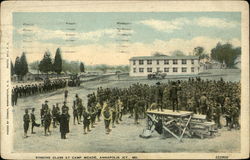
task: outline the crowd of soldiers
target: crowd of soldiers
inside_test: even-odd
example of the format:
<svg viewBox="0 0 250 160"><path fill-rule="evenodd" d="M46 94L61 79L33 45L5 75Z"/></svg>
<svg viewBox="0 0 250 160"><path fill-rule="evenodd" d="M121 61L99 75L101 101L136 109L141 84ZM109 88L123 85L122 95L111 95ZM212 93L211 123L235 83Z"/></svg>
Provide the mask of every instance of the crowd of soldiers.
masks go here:
<svg viewBox="0 0 250 160"><path fill-rule="evenodd" d="M214 121L217 125L218 129L222 127L221 122L221 117L224 117L226 121L226 125L229 130L233 128L239 129L240 127L239 121L240 111L240 82L226 82L222 79L217 81L207 80L202 80L199 78L191 78L188 80L169 81L166 83L156 83L156 85L141 84L139 83L134 84L128 88L98 88L96 95L93 93L88 103L95 103L99 102L101 105L107 102L111 109L115 108L117 100L120 100L123 106L122 114L130 114L130 117L134 117L135 123L138 123L139 117L145 118L147 110L155 109L163 111L165 109L171 109L174 111L184 110L182 111L191 111L197 114L205 114L208 121Z"/></svg>
<svg viewBox="0 0 250 160"><path fill-rule="evenodd" d="M115 129L115 125L121 123L123 114L128 114L130 118L134 118L134 123L138 124L140 118L146 118L146 111L154 109L164 111L164 109L171 109L178 112L181 110L186 111L191 111L197 114L205 114L208 121L214 121L219 129L222 127L221 122L221 118L224 117L226 121L226 126L230 130L233 128L240 129L239 117L240 115L240 82L226 82L222 79L217 81L196 79L191 78L188 80L169 81L166 83L157 83L154 85L136 83L127 88L120 88L116 87L112 88L105 88L99 87L96 92L87 95L87 105L85 107L82 99L76 93L72 108L73 114L73 124L83 124L84 135L91 131L90 128L94 128L96 124L96 121L100 121L101 117L103 118L106 134L109 134L111 130L110 126ZM64 97L65 98L64 105L60 108L58 104L53 105L52 112L47 104L47 100L42 106L41 112L41 126L44 126L44 131L45 135L50 132L49 128L52 121L54 129L58 125L60 125L61 138L65 140L66 136L69 131L69 120L70 116L69 109L67 105L68 90L65 90ZM29 121L29 117L25 113L24 118L24 127L26 132ZM32 126L38 126L33 117Z"/></svg>
<svg viewBox="0 0 250 160"><path fill-rule="evenodd" d="M12 92L11 99L12 97L12 106L18 105L17 104L18 98L25 97L41 93L44 93L56 90L61 88L65 88L67 83L66 80L62 79L58 79L51 81L48 79L41 83L29 84L25 85L21 85L13 87Z"/></svg>

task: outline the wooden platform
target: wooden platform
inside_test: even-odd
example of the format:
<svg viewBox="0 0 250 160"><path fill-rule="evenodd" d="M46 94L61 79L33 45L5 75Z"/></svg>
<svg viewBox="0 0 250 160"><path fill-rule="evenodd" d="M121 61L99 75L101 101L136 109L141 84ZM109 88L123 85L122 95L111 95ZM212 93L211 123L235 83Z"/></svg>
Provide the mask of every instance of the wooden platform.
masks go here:
<svg viewBox="0 0 250 160"><path fill-rule="evenodd" d="M184 117L193 115L193 112L185 111L181 111L177 112L177 111L174 112L171 110L164 109L163 111L153 110L148 110L147 113L150 114L155 114L168 116L175 117Z"/></svg>

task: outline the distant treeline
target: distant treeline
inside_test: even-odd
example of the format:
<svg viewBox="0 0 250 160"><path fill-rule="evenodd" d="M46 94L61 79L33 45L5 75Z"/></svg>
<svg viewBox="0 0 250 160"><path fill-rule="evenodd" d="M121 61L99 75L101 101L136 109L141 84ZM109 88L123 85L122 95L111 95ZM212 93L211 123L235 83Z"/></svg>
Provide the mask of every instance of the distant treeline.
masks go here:
<svg viewBox="0 0 250 160"><path fill-rule="evenodd" d="M124 65L114 66L103 64L99 64L101 65L84 65L85 69L85 72L96 72L94 71L101 72L105 72L103 73L110 71L112 72L113 71L129 72L129 67L128 65ZM80 71L80 67L79 67L81 63L80 61L74 61L62 60L62 72L77 73L81 72ZM30 69L34 70L38 70L38 66L40 62L38 61L36 61L29 64Z"/></svg>

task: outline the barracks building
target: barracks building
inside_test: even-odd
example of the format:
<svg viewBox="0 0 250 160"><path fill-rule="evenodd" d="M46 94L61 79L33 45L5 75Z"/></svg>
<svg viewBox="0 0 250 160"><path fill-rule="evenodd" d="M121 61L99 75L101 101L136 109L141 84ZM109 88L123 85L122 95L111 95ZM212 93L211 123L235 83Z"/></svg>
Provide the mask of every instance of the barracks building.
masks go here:
<svg viewBox="0 0 250 160"><path fill-rule="evenodd" d="M163 55L159 56L145 56L133 57L129 59L130 67L130 71L129 75L132 76L146 76L151 73L156 72L160 72L165 73L168 75L196 75L199 73L200 69L199 59L198 56L172 56Z"/></svg>

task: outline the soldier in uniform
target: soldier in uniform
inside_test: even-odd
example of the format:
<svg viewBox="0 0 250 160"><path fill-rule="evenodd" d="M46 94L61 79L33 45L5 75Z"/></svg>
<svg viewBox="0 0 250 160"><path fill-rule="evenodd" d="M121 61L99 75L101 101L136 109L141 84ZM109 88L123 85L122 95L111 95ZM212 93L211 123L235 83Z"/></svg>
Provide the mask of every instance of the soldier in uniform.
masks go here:
<svg viewBox="0 0 250 160"><path fill-rule="evenodd" d="M57 110L55 105L53 105L52 112L53 126L53 128L56 128L57 116Z"/></svg>
<svg viewBox="0 0 250 160"><path fill-rule="evenodd" d="M31 118L32 126L31 130L31 134L35 134L35 132L33 130L34 127L38 127L41 125L36 123L35 113L34 115L35 108L32 108L32 112L30 116Z"/></svg>
<svg viewBox="0 0 250 160"><path fill-rule="evenodd" d="M30 119L28 112L28 109L25 109L25 113L23 117L23 120L24 124L23 122L24 130L24 138L25 138L29 137L27 136L27 132L29 127Z"/></svg>
<svg viewBox="0 0 250 160"><path fill-rule="evenodd" d="M116 101L117 113L117 119L116 123L118 124L119 123L118 120L122 121L122 117L123 107L124 109L122 101L121 102L120 98Z"/></svg>
<svg viewBox="0 0 250 160"><path fill-rule="evenodd" d="M75 125L75 121L77 118L77 123L80 124L78 117L78 110L76 106L76 101L73 101L73 108L72 106L73 112L73 117L74 121L73 119L74 126Z"/></svg>
<svg viewBox="0 0 250 160"><path fill-rule="evenodd" d="M76 101L75 99L76 103L78 112L78 118L80 122L81 120L81 118L83 110L83 106L82 102L83 104L81 97L80 99L77 93L75 97L76 97Z"/></svg>
<svg viewBox="0 0 250 160"><path fill-rule="evenodd" d="M97 113L97 118L99 122L100 120L101 112L102 108L102 104L100 103L102 103L99 99L98 102L96 105Z"/></svg>
<svg viewBox="0 0 250 160"><path fill-rule="evenodd" d="M106 134L110 134L108 133L112 130L108 127L110 126L110 122L112 118L112 115L110 114L112 114L107 103L108 102L104 102L103 109L102 110L102 114L104 121L105 126Z"/></svg>
<svg viewBox="0 0 250 160"><path fill-rule="evenodd" d="M66 101L67 103L68 92L67 88L64 93L64 101Z"/></svg>
<svg viewBox="0 0 250 160"><path fill-rule="evenodd" d="M68 113L67 109L65 108L62 109L62 114L60 116L60 125L61 139L66 139L66 134L69 133L69 123L70 115Z"/></svg>
<svg viewBox="0 0 250 160"><path fill-rule="evenodd" d="M84 134L87 134L86 130L86 128L89 133L91 131L89 125L90 127L90 120L91 118L89 113L87 112L85 106L83 109L83 114L82 112L83 118L83 122Z"/></svg>
<svg viewBox="0 0 250 160"><path fill-rule="evenodd" d="M96 111L96 110L94 106L95 106L96 105L92 104L93 106L89 107L89 112L91 119L90 118L91 128L95 128L94 123L95 125Z"/></svg>
<svg viewBox="0 0 250 160"><path fill-rule="evenodd" d="M115 122L117 118L117 109L116 111L117 108L113 105L112 104L110 111L111 109L112 117L111 115L112 119L112 128L115 128Z"/></svg>
<svg viewBox="0 0 250 160"><path fill-rule="evenodd" d="M162 112L163 110L163 106L162 102L163 96L163 92L161 87L162 87L159 81L158 83L157 81L156 86L157 84L156 89L156 96L157 108L158 112L160 108L161 110Z"/></svg>
<svg viewBox="0 0 250 160"><path fill-rule="evenodd" d="M64 109L67 113L68 115L69 108L66 104L65 100L63 103L64 103L61 110L63 111Z"/></svg>
<svg viewBox="0 0 250 160"><path fill-rule="evenodd" d="M200 98L200 113L202 114L206 114L208 109L208 100L206 96L206 94L204 91L203 94Z"/></svg>
<svg viewBox="0 0 250 160"><path fill-rule="evenodd" d="M174 111L175 113L175 108L177 111L178 112L179 111L178 106L178 94L177 96L178 89L176 85L176 82L172 82L172 85L170 91L170 98L172 102L173 113Z"/></svg>
<svg viewBox="0 0 250 160"><path fill-rule="evenodd" d="M236 129L240 129L239 118L240 112L239 108L235 105L233 104L231 108L232 112L231 110L231 117L232 121L231 119L232 124L232 128L233 127Z"/></svg>
<svg viewBox="0 0 250 160"><path fill-rule="evenodd" d="M219 103L215 101L214 104L215 102L214 115L213 113L214 117L214 120L218 128L221 128L221 124L220 119L222 111L220 103Z"/></svg>
<svg viewBox="0 0 250 160"><path fill-rule="evenodd" d="M51 116L49 108L48 110L46 110L44 117L44 132L45 136L48 136L47 132L50 133L50 129L49 129L51 122Z"/></svg>
<svg viewBox="0 0 250 160"><path fill-rule="evenodd" d="M223 106L224 109L226 122L226 126L224 127L231 127L231 101L229 97L226 97L224 103L224 108Z"/></svg>

